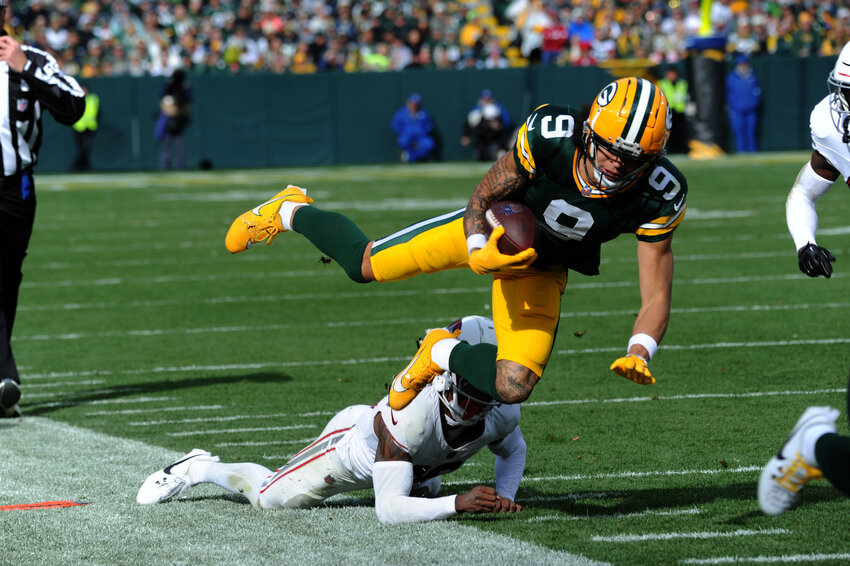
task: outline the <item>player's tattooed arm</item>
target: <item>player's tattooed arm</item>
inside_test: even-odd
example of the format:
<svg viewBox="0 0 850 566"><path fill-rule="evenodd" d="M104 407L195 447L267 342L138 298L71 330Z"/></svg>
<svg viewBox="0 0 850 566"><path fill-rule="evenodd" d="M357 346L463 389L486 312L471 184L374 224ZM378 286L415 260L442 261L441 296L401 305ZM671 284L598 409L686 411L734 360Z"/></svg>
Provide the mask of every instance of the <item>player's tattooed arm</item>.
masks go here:
<svg viewBox="0 0 850 566"><path fill-rule="evenodd" d="M400 447L388 430L380 413L375 415L373 423L373 427L378 439L378 444L375 457L375 462L386 461L402 461L412 463L412 459L409 453Z"/></svg>
<svg viewBox="0 0 850 566"><path fill-rule="evenodd" d="M464 230L466 235L477 234L487 234L489 230L485 216L486 212L494 203L505 200L513 200L522 201L530 181L518 170L512 153L508 152L496 161L473 192L468 204L464 217Z"/></svg>
<svg viewBox="0 0 850 566"><path fill-rule="evenodd" d="M503 402L508 403L519 403L525 401L529 397L537 382L540 378L532 371L519 363L504 359L497 361L496 381L495 382L496 391Z"/></svg>

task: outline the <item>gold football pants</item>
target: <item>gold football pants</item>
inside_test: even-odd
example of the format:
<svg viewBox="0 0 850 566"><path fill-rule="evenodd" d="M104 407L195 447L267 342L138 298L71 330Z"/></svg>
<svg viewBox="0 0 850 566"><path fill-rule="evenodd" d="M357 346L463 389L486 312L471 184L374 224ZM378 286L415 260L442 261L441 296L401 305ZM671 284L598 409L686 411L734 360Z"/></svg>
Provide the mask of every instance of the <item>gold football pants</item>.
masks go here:
<svg viewBox="0 0 850 566"><path fill-rule="evenodd" d="M492 289L492 309L498 348L497 359L505 359L519 363L541 376L552 350L560 312L560 300L566 284L566 271L562 268L547 270L527 269L495 274ZM443 270L468 267L468 254L463 225L464 208L450 213L419 222L374 243L371 252L370 262L376 280L380 282L398 281L423 273L431 273Z"/></svg>

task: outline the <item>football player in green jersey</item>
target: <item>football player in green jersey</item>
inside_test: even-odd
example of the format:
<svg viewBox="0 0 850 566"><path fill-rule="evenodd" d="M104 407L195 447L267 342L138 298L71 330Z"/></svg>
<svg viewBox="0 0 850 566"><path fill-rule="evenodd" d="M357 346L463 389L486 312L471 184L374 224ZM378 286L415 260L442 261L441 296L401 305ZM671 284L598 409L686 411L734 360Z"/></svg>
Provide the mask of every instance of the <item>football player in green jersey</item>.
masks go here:
<svg viewBox="0 0 850 566"><path fill-rule="evenodd" d="M672 234L684 217L687 186L683 175L664 155L672 116L664 94L648 80L631 77L608 83L597 96L585 121L567 106L543 105L534 110L520 129L513 151L497 160L474 191L466 208L417 223L382 239L371 240L345 216L316 208L303 189L293 186L235 219L224 241L230 252L239 253L259 242L291 230L302 234L326 255L336 260L354 282L395 281L423 273L466 267L493 278L492 306L498 344L468 345L442 328L428 332L412 362L393 380L388 400L395 411L404 408L433 377L448 370L463 374L475 387L508 404L525 401L542 375L552 350L560 313L560 303L570 269L586 275L598 275L601 244L625 233L636 234L641 306L624 356L616 359L609 369L639 384L655 382L647 366L665 332L669 317L673 271ZM494 203L505 200L522 201L536 214L542 235L539 245L511 256L500 253L496 244L505 230L500 226L490 232L484 214Z"/></svg>

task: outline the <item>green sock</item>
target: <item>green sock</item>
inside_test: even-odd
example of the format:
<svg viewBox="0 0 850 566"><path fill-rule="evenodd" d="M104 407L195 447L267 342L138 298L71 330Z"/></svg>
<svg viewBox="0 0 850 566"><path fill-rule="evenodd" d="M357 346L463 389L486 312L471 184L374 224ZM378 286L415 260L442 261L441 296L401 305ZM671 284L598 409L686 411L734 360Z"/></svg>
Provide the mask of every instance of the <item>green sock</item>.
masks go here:
<svg viewBox="0 0 850 566"><path fill-rule="evenodd" d="M471 345L465 342L460 342L452 351L449 357L449 367L451 371L459 375L476 388L501 402L502 400L497 393L495 385L496 367L496 357L497 347L492 344L483 344Z"/></svg>
<svg viewBox="0 0 850 566"><path fill-rule="evenodd" d="M292 222L293 230L303 235L324 254L336 261L353 281L360 283L366 283L361 270L363 254L370 240L347 216L334 212L327 212L313 206L303 206L296 209Z"/></svg>
<svg viewBox="0 0 850 566"><path fill-rule="evenodd" d="M842 436L831 433L827 433L819 438L815 445L815 455L820 469L826 479L846 495L850 497L850 437Z"/></svg>

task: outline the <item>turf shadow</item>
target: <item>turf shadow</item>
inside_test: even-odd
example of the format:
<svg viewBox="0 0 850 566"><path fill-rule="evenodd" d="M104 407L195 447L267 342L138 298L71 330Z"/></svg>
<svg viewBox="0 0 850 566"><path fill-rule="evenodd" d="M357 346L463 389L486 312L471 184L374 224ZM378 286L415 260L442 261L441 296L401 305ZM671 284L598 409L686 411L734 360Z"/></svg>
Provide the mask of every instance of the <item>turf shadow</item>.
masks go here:
<svg viewBox="0 0 850 566"><path fill-rule="evenodd" d="M278 372L259 372L253 374L233 376L199 377L177 380L143 382L136 384L129 384L109 390L88 392L84 391L64 397L59 401L49 399L31 403L26 401L26 395L23 396L22 410L25 415L43 416L57 410L98 401L123 398L138 395L149 395L174 392L176 390L190 389L243 382L256 383L279 383L293 380L290 375Z"/></svg>
<svg viewBox="0 0 850 566"><path fill-rule="evenodd" d="M548 492L525 488L521 490L518 501L526 509L548 509L582 517L607 516L614 514L631 514L655 510L668 510L672 508L685 508L713 503L724 500L751 501L754 511L728 519L728 524L747 524L751 519L764 516L757 507L757 482L740 482L724 485L666 489L653 489L621 490L609 492L602 497L599 491L578 492L570 493L565 499L561 493L559 500L548 500L553 494ZM838 490L827 484L806 486L805 494L797 503L796 508L844 497ZM595 503L603 498L607 504Z"/></svg>

